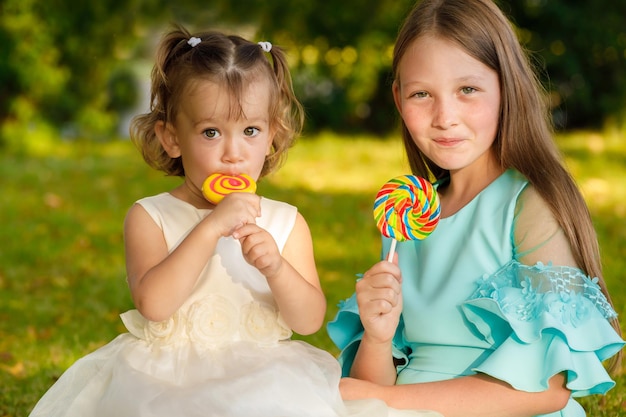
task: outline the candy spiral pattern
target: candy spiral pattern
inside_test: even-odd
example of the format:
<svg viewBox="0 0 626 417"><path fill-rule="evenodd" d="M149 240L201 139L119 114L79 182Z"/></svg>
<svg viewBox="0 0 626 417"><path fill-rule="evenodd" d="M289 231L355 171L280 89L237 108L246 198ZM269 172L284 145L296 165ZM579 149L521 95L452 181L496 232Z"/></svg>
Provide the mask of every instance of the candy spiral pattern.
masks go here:
<svg viewBox="0 0 626 417"><path fill-rule="evenodd" d="M252 193L256 192L256 182L249 176L245 174L242 174L234 176L216 173L207 177L202 186L202 192L205 198L212 204L217 204L228 194L235 192L247 192Z"/></svg>
<svg viewBox="0 0 626 417"><path fill-rule="evenodd" d="M392 238L398 241L413 240L422 240L432 233L439 221L440 211L439 198L432 184L425 179L414 175L403 175L389 180L378 192L375 200L373 212L377 227L384 236Z"/></svg>

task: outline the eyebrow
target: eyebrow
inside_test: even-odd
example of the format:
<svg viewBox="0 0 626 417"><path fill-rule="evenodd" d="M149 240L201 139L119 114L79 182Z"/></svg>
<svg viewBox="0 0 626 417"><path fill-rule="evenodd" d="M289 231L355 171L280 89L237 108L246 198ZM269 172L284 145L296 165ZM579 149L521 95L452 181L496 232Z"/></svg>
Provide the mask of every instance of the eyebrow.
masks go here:
<svg viewBox="0 0 626 417"><path fill-rule="evenodd" d="M468 76L464 76L457 79L458 82L476 82L485 81L485 77L484 76L470 75Z"/></svg>
<svg viewBox="0 0 626 417"><path fill-rule="evenodd" d="M487 81L485 76L479 75L469 75L465 76L462 76L454 79L454 82L458 84L471 83L478 83ZM416 85L420 86L425 85L427 86L430 85L430 82L424 81L417 79L412 79L400 84L401 88L410 87Z"/></svg>
<svg viewBox="0 0 626 417"><path fill-rule="evenodd" d="M253 115L253 117L245 117L245 115L240 116L242 117L237 118L238 122L240 120L250 124L264 123L269 124L269 118L260 115L258 116ZM212 116L210 117L203 117L197 121L193 121L193 125L196 126L210 124L219 124L221 121Z"/></svg>

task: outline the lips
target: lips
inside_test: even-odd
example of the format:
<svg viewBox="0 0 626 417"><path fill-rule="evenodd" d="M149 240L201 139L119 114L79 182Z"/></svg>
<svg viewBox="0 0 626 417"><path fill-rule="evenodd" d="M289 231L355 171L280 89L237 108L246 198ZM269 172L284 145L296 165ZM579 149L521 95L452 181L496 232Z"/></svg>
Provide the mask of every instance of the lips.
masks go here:
<svg viewBox="0 0 626 417"><path fill-rule="evenodd" d="M432 140L440 146L450 147L455 146L463 142L463 139L453 138L436 138Z"/></svg>

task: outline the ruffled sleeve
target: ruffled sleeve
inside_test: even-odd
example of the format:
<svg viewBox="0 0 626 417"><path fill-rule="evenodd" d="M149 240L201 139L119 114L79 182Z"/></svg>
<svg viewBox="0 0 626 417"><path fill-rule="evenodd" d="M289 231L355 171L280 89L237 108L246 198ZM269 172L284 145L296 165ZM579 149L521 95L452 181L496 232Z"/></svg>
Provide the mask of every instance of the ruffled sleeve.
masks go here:
<svg viewBox="0 0 626 417"><path fill-rule="evenodd" d="M463 313L481 337L493 345L493 351L484 361L475 367L474 371L484 373L505 381L517 389L532 392L542 391L548 388L548 380L558 373L567 372L567 386L575 397L607 392L614 384L601 362L616 354L625 344L607 321L617 316L615 312L602 293L595 279L590 279L578 268L537 264L533 266L524 265L516 261L512 261L492 275L483 277L476 291L462 306Z"/></svg>
<svg viewBox="0 0 626 417"><path fill-rule="evenodd" d="M349 376L350 372L364 329L361 323L355 293L348 299L339 303L339 310L334 320L327 324L327 331L331 339L341 351L338 359L342 369L342 376ZM404 324L401 318L392 343L392 353L398 364L397 369L399 371L408 365L408 345L405 341L403 335Z"/></svg>

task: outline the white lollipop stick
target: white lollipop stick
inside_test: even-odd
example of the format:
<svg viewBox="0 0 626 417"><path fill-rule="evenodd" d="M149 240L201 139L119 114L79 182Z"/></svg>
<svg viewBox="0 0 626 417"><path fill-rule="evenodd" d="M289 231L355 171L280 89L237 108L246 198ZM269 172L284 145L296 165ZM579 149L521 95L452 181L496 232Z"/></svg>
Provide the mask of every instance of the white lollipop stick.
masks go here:
<svg viewBox="0 0 626 417"><path fill-rule="evenodd" d="M393 258L394 256L397 243L397 239L393 239L391 244L390 249L387 260L389 262L393 262Z"/></svg>

